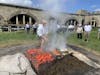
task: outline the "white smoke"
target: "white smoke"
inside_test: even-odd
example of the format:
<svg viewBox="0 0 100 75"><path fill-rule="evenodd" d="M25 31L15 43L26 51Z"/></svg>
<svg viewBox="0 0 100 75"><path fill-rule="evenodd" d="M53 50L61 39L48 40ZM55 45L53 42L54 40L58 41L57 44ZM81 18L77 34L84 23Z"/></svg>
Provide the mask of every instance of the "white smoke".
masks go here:
<svg viewBox="0 0 100 75"><path fill-rule="evenodd" d="M41 3L42 1L41 6L43 9L48 9L52 11L60 11L62 5L61 4L61 0L42 0Z"/></svg>
<svg viewBox="0 0 100 75"><path fill-rule="evenodd" d="M32 6L33 5L32 0L0 0L0 3L12 4L15 5L28 6Z"/></svg>
<svg viewBox="0 0 100 75"><path fill-rule="evenodd" d="M58 31L58 27L59 23L58 25L59 21L58 23L59 20L58 20L60 16L61 11L62 13L63 2L65 1L61 0L42 0L41 7L43 9L47 9L49 12L47 14L49 13L52 18L52 19L49 20L48 30L50 34L48 38L49 40L48 39L48 44L46 44L46 50L53 50L57 48L60 49L65 49L66 47L66 43L67 33L66 32L62 33L64 32L60 32Z"/></svg>

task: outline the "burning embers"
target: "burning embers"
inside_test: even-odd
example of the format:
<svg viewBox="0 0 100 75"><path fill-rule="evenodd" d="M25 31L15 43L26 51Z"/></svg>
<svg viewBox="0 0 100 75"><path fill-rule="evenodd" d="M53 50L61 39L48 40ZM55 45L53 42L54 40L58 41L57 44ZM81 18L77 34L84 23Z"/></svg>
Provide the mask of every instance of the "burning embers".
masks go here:
<svg viewBox="0 0 100 75"><path fill-rule="evenodd" d="M45 51L40 49L30 49L28 50L27 50L26 54L29 60L31 61L32 65L35 69L38 75L59 75L57 74L62 75L77 75L75 74L80 75L82 75L88 71L90 71L93 67L93 69L98 67L98 65L93 62L87 58L87 57L80 53L72 50L71 49L65 52L65 50L63 50L63 52L60 50L55 49L55 50L48 52ZM55 57L59 57L60 55L60 60L58 60L58 58L56 59Z"/></svg>
<svg viewBox="0 0 100 75"><path fill-rule="evenodd" d="M54 59L54 55L53 57L54 53L56 55L60 55L60 53L56 50L55 50L52 52L47 52L40 49L31 49L27 50L26 54L28 58L32 63L32 64L35 68L35 69L39 70L38 69L40 65L52 62Z"/></svg>

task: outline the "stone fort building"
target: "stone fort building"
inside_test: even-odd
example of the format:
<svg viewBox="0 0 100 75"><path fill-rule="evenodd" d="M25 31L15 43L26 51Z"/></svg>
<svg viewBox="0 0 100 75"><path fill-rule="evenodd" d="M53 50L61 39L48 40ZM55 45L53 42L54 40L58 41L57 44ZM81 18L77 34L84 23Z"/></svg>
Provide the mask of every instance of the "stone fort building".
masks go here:
<svg viewBox="0 0 100 75"><path fill-rule="evenodd" d="M54 19L54 17L48 12L50 11L45 11L40 9L28 7L15 5L10 4L6 4L0 3L0 25L1 29L3 27L7 27L8 29L8 30L14 27L20 27L18 28L24 27L27 22L31 23L29 24L34 24L35 22L39 23L42 19L46 19L48 22L52 19ZM67 26L71 24L72 25L82 24L83 25L89 23L94 27L99 27L100 25L100 20L99 22L100 18L100 12L98 12L90 13L84 10L80 10L78 11L74 14L68 13L59 12L59 16L55 19L58 21L58 24L65 25ZM55 12L54 14L56 14Z"/></svg>

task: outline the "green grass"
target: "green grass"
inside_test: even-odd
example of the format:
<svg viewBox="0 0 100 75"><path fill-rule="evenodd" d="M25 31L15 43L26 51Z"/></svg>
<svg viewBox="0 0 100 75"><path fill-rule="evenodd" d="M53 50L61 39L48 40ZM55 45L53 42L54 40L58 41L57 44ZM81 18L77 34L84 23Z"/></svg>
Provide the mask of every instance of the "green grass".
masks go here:
<svg viewBox="0 0 100 75"><path fill-rule="evenodd" d="M84 41L84 36L83 39L77 39L77 37L76 33L71 34L68 38L68 43L71 44L83 47L84 48L91 49L89 50L95 51L100 53L100 40L98 39L97 38L97 29L93 29L90 35L89 40L88 42Z"/></svg>
<svg viewBox="0 0 100 75"><path fill-rule="evenodd" d="M17 45L27 44L31 44L36 43L37 37L34 33L34 36L32 33L28 34L27 33L23 31L18 31L20 32L0 32L0 47L5 47Z"/></svg>
<svg viewBox="0 0 100 75"><path fill-rule="evenodd" d="M0 32L0 48L5 47L13 46L20 45L25 45L23 44L27 45L30 44L34 44L34 45L38 44L38 39L36 35L34 34L33 36L32 32L29 34L28 34L24 31L19 31L17 32ZM76 33L71 34L68 38L67 41L68 43L73 45L80 46L84 48L90 49L91 51L95 51L100 53L100 40L98 39L97 38L97 30L96 29L92 30L92 31L88 42L85 42L84 40L84 36L83 39L77 39Z"/></svg>

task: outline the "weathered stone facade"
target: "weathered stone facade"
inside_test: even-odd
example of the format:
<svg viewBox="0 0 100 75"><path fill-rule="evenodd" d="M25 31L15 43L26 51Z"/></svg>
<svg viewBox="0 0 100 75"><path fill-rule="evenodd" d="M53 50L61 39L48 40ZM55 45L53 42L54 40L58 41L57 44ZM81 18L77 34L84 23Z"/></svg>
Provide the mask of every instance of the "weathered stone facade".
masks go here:
<svg viewBox="0 0 100 75"><path fill-rule="evenodd" d="M4 25L11 26L11 25L15 26L13 25L18 26L23 26L27 23L25 22L29 22L30 24L34 24L33 23L41 21L41 19L47 19L49 22L50 18L54 17L51 15L50 15L49 11L44 11L40 9L33 8L20 6L12 5L8 4L4 4L0 3L0 25L2 26L6 26ZM95 28L96 27L100 26L100 20L99 22L100 18L100 14L91 14L84 11L79 11L75 14L65 13L60 13L60 15L55 19L57 19L59 24L66 25L71 25L69 24L76 25L79 23L85 24L88 23L92 24ZM54 14L56 14L55 12Z"/></svg>

